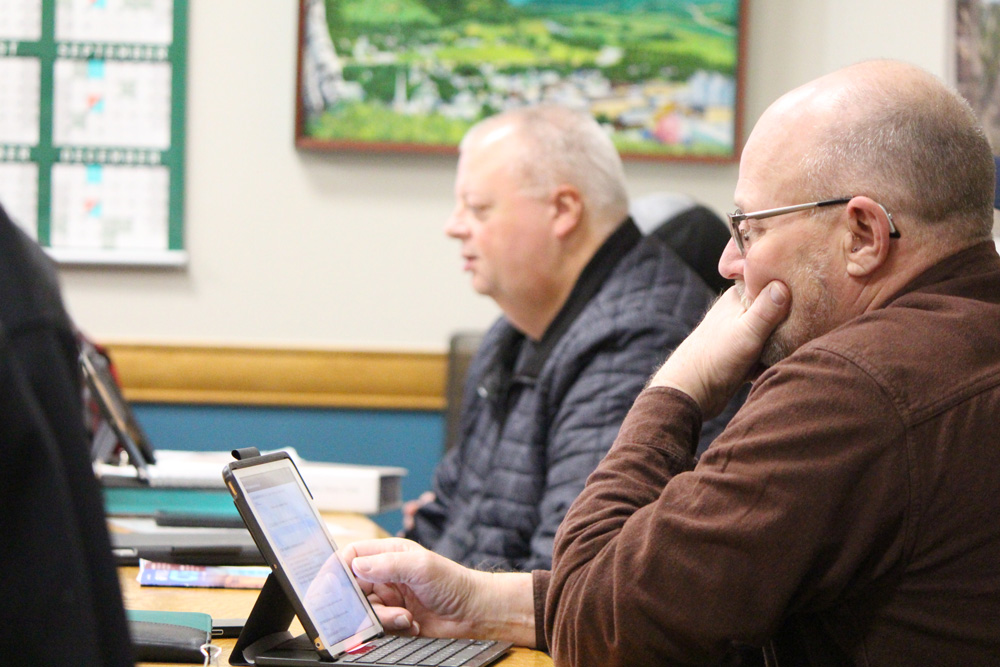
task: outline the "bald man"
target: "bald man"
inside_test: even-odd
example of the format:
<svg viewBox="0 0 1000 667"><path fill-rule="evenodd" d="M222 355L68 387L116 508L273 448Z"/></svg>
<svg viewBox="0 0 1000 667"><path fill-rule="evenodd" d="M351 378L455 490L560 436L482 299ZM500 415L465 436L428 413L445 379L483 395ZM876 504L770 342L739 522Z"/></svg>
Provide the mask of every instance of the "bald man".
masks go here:
<svg viewBox="0 0 1000 667"><path fill-rule="evenodd" d="M556 539L552 573L474 574L404 541L359 543L347 553L386 619L405 631L503 637L551 650L556 665L665 665L718 663L737 645L760 645L768 665L995 665L1000 655L1000 467L1000 258L990 238L994 168L989 145L968 105L927 72L895 61L855 64L780 97L761 117L743 151L731 222L733 237L720 262L720 272L736 282L664 364L630 410L614 445L568 513ZM692 433L748 379L755 380L747 402L695 466Z"/></svg>

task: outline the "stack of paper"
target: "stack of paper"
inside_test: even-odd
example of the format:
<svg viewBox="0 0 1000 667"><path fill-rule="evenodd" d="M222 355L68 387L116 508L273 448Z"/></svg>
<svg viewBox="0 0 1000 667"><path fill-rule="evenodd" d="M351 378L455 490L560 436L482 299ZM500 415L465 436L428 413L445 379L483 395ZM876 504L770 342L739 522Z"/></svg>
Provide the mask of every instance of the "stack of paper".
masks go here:
<svg viewBox="0 0 1000 667"><path fill-rule="evenodd" d="M402 479L408 472L403 467L370 466L304 461L291 447L281 451L287 451L298 467L320 510L374 514L400 507L402 503ZM157 489L225 490L222 474L223 467L233 460L229 452L202 452L157 449L156 463L146 466L150 487ZM135 488L147 486L136 478L136 469L132 466L94 463L95 472L106 488Z"/></svg>
<svg viewBox="0 0 1000 667"><path fill-rule="evenodd" d="M233 460L229 452L207 452L168 450L156 450L156 463L146 466L150 486L156 488L184 488L223 489L222 470L225 465ZM122 486L132 486L136 484L136 469L128 465L115 465L99 462L94 464L95 472L105 486L111 487Z"/></svg>

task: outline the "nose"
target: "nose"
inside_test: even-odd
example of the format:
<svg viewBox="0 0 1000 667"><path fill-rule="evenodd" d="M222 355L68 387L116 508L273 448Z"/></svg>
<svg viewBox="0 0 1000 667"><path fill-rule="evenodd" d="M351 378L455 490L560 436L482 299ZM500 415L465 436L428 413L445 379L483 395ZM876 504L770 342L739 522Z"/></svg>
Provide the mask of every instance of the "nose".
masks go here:
<svg viewBox="0 0 1000 667"><path fill-rule="evenodd" d="M737 247L734 240L730 239L723 251L719 261L718 270L723 277L729 280L734 280L741 279L743 275L744 262L744 258Z"/></svg>
<svg viewBox="0 0 1000 667"><path fill-rule="evenodd" d="M447 236L452 238L461 239L468 235L468 226L465 220L464 210L462 204L457 204L455 208L452 212L447 221L444 230Z"/></svg>

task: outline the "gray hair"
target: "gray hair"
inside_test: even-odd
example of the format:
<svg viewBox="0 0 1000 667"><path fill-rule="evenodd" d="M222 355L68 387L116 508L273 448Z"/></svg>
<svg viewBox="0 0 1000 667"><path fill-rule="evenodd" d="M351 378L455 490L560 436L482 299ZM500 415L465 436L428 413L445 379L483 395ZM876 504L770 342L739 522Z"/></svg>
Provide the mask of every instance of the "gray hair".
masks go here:
<svg viewBox="0 0 1000 667"><path fill-rule="evenodd" d="M480 121L467 132L460 145L460 151L493 129L509 124L519 143L517 168L527 189L549 191L561 184L573 185L579 191L592 224L610 228L622 221L628 213L628 198L622 161L609 136L589 113L554 105L540 105L513 109Z"/></svg>
<svg viewBox="0 0 1000 667"><path fill-rule="evenodd" d="M989 238L992 226L995 168L990 145L969 103L932 76L914 67L908 72L896 68L888 71L894 76L890 85L885 76L859 76L843 89L838 117L804 159L802 174L822 196L867 195L883 204L891 213L912 218L932 227L935 237L963 242Z"/></svg>

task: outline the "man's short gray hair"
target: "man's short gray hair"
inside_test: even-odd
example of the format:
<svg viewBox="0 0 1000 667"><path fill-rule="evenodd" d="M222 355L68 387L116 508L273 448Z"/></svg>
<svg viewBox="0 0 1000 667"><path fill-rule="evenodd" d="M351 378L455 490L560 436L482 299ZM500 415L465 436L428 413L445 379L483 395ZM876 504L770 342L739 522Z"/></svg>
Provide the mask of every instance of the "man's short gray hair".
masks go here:
<svg viewBox="0 0 1000 667"><path fill-rule="evenodd" d="M528 189L548 191L561 184L570 184L579 190L591 222L598 226L613 226L625 218L629 209L624 170L620 157L609 136L589 113L555 105L540 105L514 109L485 119L469 130L461 142L460 150L501 125L510 124L519 144L517 167Z"/></svg>
<svg viewBox="0 0 1000 667"><path fill-rule="evenodd" d="M967 241L990 237L996 169L988 141L969 103L928 74L905 77L895 85L886 87L884 79L861 77L845 89L840 99L841 114L805 158L802 171L810 190L817 191L817 196L868 195L892 212L934 227L933 234L945 240Z"/></svg>

